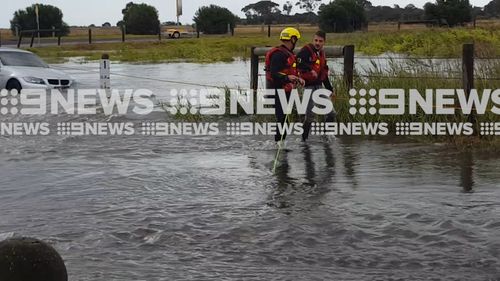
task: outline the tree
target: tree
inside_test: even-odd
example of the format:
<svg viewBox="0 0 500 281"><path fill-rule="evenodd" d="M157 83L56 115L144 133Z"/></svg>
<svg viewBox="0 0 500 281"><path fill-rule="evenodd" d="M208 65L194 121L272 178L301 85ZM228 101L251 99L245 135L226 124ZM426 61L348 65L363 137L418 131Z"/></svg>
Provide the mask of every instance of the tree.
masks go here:
<svg viewBox="0 0 500 281"><path fill-rule="evenodd" d="M320 7L319 14L319 20L320 28L327 32L350 32L362 29L366 25L367 21L364 8L359 1L353 0L334 0L334 1Z"/></svg>
<svg viewBox="0 0 500 281"><path fill-rule="evenodd" d="M424 13L423 9L420 9L411 4L410 4L403 8L398 5L394 5L393 7L387 6L373 6L365 7L368 22L378 22L407 20L420 20L424 19Z"/></svg>
<svg viewBox="0 0 500 281"><path fill-rule="evenodd" d="M487 4L484 8L484 12L489 16L494 17L500 17L500 0L493 0Z"/></svg>
<svg viewBox="0 0 500 281"><path fill-rule="evenodd" d="M237 16L230 11L226 8L211 4L213 5L201 7L197 10L193 19L197 26L198 30L203 32L207 34L223 34L227 32L228 24L229 24L231 30L234 30L237 20Z"/></svg>
<svg viewBox="0 0 500 281"><path fill-rule="evenodd" d="M62 36L69 34L69 27L63 20L63 15L62 11L58 8L54 6L50 5L38 4L40 29L52 29L53 27L60 30ZM36 10L36 4L31 5L23 10L19 10L15 12L12 20L10 21L12 33L15 34L16 30L16 26L21 30L36 30L37 26L35 8ZM41 32L39 35L43 37L52 36L52 32Z"/></svg>
<svg viewBox="0 0 500 281"><path fill-rule="evenodd" d="M291 1L287 1L283 6L283 11L285 11L288 16L290 15L293 8L293 5Z"/></svg>
<svg viewBox="0 0 500 281"><path fill-rule="evenodd" d="M321 0L300 0L294 5L299 6L300 9L304 9L308 12L314 12L318 7L321 3Z"/></svg>
<svg viewBox="0 0 500 281"><path fill-rule="evenodd" d="M437 0L436 3L425 3L424 10L426 19L433 20L438 20L441 22L445 21L450 26L462 25L467 22L472 22L472 7L469 2L469 0Z"/></svg>
<svg viewBox="0 0 500 281"><path fill-rule="evenodd" d="M277 15L281 15L281 12L279 8L279 4L271 1L259 1L259 2L247 5L240 11L244 12L248 20L251 22L271 23L272 19L276 17Z"/></svg>
<svg viewBox="0 0 500 281"><path fill-rule="evenodd" d="M136 4L130 1L122 11L123 17L123 22L124 22L127 34L158 34L160 22L158 18L158 11L152 6L145 4Z"/></svg>
<svg viewBox="0 0 500 281"><path fill-rule="evenodd" d="M161 24L164 26L175 26L179 24L175 21L167 21Z"/></svg>
<svg viewBox="0 0 500 281"><path fill-rule="evenodd" d="M108 22L106 22L102 24L102 27L111 27L111 24Z"/></svg>
<svg viewBox="0 0 500 281"><path fill-rule="evenodd" d="M485 17L489 16L485 13L483 8L479 7L473 7L471 12L472 16L472 19L476 19L481 17Z"/></svg>
<svg viewBox="0 0 500 281"><path fill-rule="evenodd" d="M370 1L366 0L356 0L356 1L358 5L363 7L364 9L368 9L374 6L372 4Z"/></svg>

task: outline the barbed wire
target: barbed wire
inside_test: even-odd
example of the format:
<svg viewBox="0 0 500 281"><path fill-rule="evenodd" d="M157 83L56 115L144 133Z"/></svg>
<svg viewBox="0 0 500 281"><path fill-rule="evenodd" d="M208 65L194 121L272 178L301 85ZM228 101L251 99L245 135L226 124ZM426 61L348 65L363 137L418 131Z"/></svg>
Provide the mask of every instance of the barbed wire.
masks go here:
<svg viewBox="0 0 500 281"><path fill-rule="evenodd" d="M461 80L464 78L454 77L446 77L426 76L395 76L375 75L369 75L355 74L354 77L369 78L373 78L392 79L423 79L442 80Z"/></svg>
<svg viewBox="0 0 500 281"><path fill-rule="evenodd" d="M412 57L410 56L406 57L402 57L380 56L355 56L354 59L380 60L434 60L460 60L463 58L459 57ZM475 57L475 60L500 60L500 57ZM337 57L333 58L327 58L330 60L342 60L345 58L341 57Z"/></svg>
<svg viewBox="0 0 500 281"><path fill-rule="evenodd" d="M178 81L164 79L160 79L147 77L143 77L132 75L123 74L115 73L110 73L113 75L132 78L139 79L170 83L175 84L180 84L197 86L217 88L222 88L239 91L242 90L239 88L232 88L225 86L218 86L198 83ZM426 77L420 76L404 77L398 76L394 77L379 75L378 76L372 75L360 75L356 74L354 77L382 78L391 79L396 79L400 78L405 79L441 79L460 80L463 78L451 77ZM82 71L86 73L92 73L99 74L100 72L98 71L87 69L71 67L65 67L59 66L60 69L66 69ZM338 101L342 100L347 101L353 97L342 95L337 94L333 97L334 101ZM489 78L479 77L475 79L500 80L500 78ZM453 106L445 106L445 108L451 108L460 109L460 107ZM265 76L265 74L259 74L259 76ZM472 111L477 111L477 109L473 108ZM433 106L433 108L438 108L437 106Z"/></svg>
<svg viewBox="0 0 500 281"><path fill-rule="evenodd" d="M235 88L227 86L214 85L192 82L182 81L178 81L170 79L166 79L147 77L111 72L112 75L124 77L144 80L167 83L183 85L196 86L211 88L221 88L231 90L240 91L242 88ZM361 78L393 79L421 79L444 80L450 80L459 81L463 79L462 77L451 77L429 76L397 76L377 75L355 74L354 77ZM99 74L101 71L80 68L63 66L59 66L56 68L65 69L83 71L87 73L92 73ZM500 77L477 77L474 79L478 80L500 81ZM260 74L257 76L263 77L266 75L264 74Z"/></svg>
<svg viewBox="0 0 500 281"><path fill-rule="evenodd" d="M431 57L400 57L380 56L382 57L376 56L355 56L354 60L355 59L359 59L374 60L453 60L457 60L461 58L459 58Z"/></svg>

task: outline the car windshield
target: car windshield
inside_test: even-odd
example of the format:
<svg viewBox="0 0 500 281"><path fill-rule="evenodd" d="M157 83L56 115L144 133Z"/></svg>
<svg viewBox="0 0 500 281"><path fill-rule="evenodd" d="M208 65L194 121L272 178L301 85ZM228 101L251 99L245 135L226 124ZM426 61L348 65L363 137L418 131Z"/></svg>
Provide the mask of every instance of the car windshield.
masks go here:
<svg viewBox="0 0 500 281"><path fill-rule="evenodd" d="M40 58L35 55L31 53L17 52L0 52L0 60L4 66L18 66L37 67L41 67L46 68L49 66L43 62Z"/></svg>

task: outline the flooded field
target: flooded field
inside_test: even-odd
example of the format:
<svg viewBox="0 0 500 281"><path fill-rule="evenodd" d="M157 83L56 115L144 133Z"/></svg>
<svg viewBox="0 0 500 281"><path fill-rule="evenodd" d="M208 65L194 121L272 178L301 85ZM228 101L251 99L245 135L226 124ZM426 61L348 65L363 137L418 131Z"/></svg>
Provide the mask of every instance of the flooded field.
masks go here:
<svg viewBox="0 0 500 281"><path fill-rule="evenodd" d="M307 145L291 137L274 175L272 169L276 149L271 137L183 136L155 137L138 136L118 137L74 137L50 135L35 137L0 137L0 239L15 236L32 236L51 242L65 259L70 280L403 280L500 280L500 155L491 153L461 152L441 144L417 144L401 139L339 138L329 142L313 137ZM130 64L113 64L112 86L118 88L145 88L153 90L159 99L165 98L173 87L196 87L165 82L171 80L213 85L245 86L249 84L249 64L241 61L228 64L198 64L180 63L146 65ZM78 80L81 88L98 88L97 63L81 64L71 62L53 67L64 69ZM159 111L147 117L150 121L170 121L165 113ZM73 120L68 116L48 116L44 121L57 122ZM89 122L106 122L110 117L97 115L85 118ZM127 116L113 117L114 122L130 120Z"/></svg>

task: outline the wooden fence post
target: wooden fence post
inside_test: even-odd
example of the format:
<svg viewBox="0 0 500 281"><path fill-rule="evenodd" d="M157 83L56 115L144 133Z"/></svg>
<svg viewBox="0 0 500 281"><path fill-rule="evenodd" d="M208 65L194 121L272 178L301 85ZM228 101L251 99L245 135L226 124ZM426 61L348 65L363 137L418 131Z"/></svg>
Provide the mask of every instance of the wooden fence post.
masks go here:
<svg viewBox="0 0 500 281"><path fill-rule="evenodd" d="M254 108L255 109L257 105L257 93L258 89L259 73L259 57L255 52L255 48L257 47L252 47L251 50L251 80L250 78L251 85L250 86L253 91L252 91L253 96L252 96Z"/></svg>
<svg viewBox="0 0 500 281"><path fill-rule="evenodd" d="M92 44L92 30L90 27L88 30L88 40L89 44Z"/></svg>
<svg viewBox="0 0 500 281"><path fill-rule="evenodd" d="M30 48L34 47L33 46L35 36L35 32L33 30L30 44Z"/></svg>
<svg viewBox="0 0 500 281"><path fill-rule="evenodd" d="M346 45L344 48L344 78L346 85L348 89L352 89L353 87L354 65L354 55L355 49L354 45Z"/></svg>
<svg viewBox="0 0 500 281"><path fill-rule="evenodd" d="M22 30L19 34L18 42L17 44L17 48L20 48L22 40L23 34Z"/></svg>
<svg viewBox="0 0 500 281"><path fill-rule="evenodd" d="M254 93L255 94L256 94L258 87L258 82L259 62L259 56L255 54L255 48L257 47L252 47L251 50L251 79L250 77L251 84L250 86Z"/></svg>

